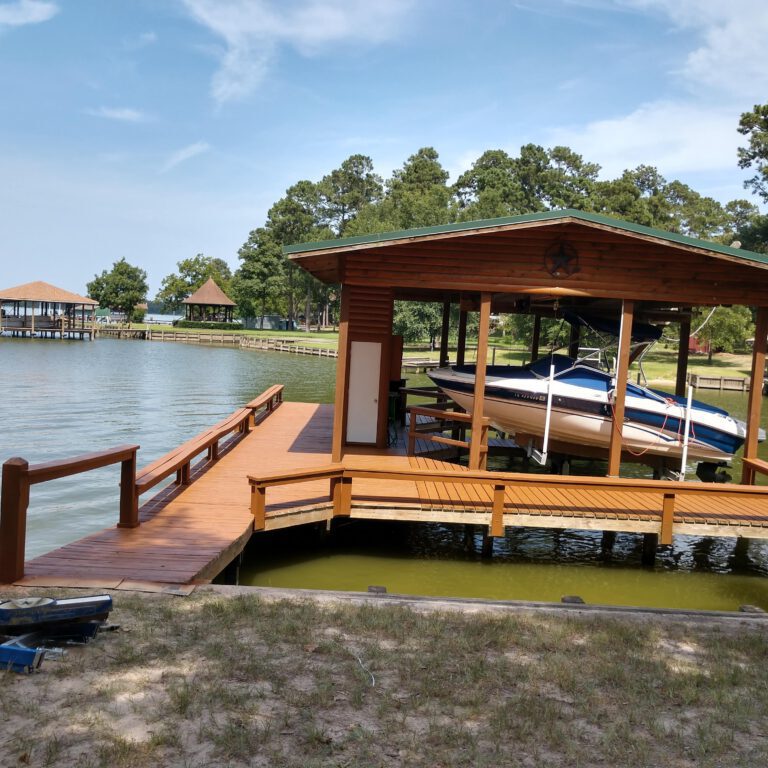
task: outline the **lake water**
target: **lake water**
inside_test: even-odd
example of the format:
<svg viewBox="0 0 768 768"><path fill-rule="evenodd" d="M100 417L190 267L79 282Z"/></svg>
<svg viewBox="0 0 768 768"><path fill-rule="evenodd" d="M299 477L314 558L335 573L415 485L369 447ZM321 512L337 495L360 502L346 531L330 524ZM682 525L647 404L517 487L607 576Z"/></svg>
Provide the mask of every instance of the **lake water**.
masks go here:
<svg viewBox="0 0 768 768"><path fill-rule="evenodd" d="M19 455L33 464L126 444L139 444L138 467L144 466L228 415L274 383L284 383L286 399L316 402L331 400L335 378L335 360L227 348L155 342L102 339L92 342L1 339L0 350L3 390L0 399L0 462ZM26 555L30 558L117 522L120 467L116 465L77 476L31 487Z"/></svg>
<svg viewBox="0 0 768 768"><path fill-rule="evenodd" d="M578 594L589 602L732 610L748 602L768 609L768 543L677 536L672 547L662 549L655 569L640 568L642 537L619 534L612 549L602 549L600 533L514 529L495 542L493 559L485 561L479 556L479 535L466 539L463 527L357 523L341 525L330 539L311 528L255 536L241 572L241 583L309 588L365 590L369 585L384 585L391 592L533 600L559 600L563 594ZM0 462L17 455L35 463L129 443L140 444L139 466L143 466L224 417L274 383L286 384L285 399L312 402L331 402L335 376L335 360L237 349L167 343L100 339L94 342L4 339L0 339L0 365L4 384L0 407ZM32 487L26 557L32 557L110 525L117 521L119 465L90 473ZM746 408L746 395L702 391L697 395L742 417Z"/></svg>

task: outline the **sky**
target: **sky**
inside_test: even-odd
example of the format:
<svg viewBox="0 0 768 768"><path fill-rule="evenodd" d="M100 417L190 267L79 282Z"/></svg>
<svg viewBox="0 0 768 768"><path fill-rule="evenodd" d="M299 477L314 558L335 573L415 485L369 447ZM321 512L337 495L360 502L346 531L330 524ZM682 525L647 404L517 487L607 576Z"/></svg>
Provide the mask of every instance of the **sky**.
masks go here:
<svg viewBox="0 0 768 768"><path fill-rule="evenodd" d="M722 202L739 198L760 202L742 184L750 174L738 168L736 151L747 142L736 130L741 113L768 100L768 2L759 0L268 0L0 0L0 289L40 279L82 294L88 281L121 258L147 271L151 298L180 260L202 253L238 267L237 251L288 187L302 179L319 180L353 153L368 155L384 179L421 147L434 146L453 181L487 149L503 149L515 156L523 144L566 145L601 167L604 179L644 163Z"/></svg>

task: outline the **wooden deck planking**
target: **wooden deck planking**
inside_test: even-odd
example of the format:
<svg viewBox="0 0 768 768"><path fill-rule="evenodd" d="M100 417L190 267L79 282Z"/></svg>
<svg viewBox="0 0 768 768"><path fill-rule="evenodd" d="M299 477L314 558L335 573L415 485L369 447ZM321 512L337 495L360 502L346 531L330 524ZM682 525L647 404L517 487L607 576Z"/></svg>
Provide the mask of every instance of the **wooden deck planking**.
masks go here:
<svg viewBox="0 0 768 768"><path fill-rule="evenodd" d="M209 579L243 548L252 531L248 477L330 465L333 406L286 402L259 425L223 450L218 461L193 468L190 486L169 486L145 502L140 511L141 526L134 529L109 528L27 562L24 584L65 583L79 578L91 584L154 582L180 584ZM535 525L620 530L647 532L661 519L661 495L639 491L594 490L511 484L505 493L504 526ZM396 482L357 477L353 483L353 518L488 523L492 504L493 486L424 480ZM681 491L676 494L675 526L684 525L687 533L768 537L768 496L738 496L719 485L705 496ZM269 487L266 508L267 529L327 519L333 514L328 479ZM346 456L356 467L400 470L411 468L441 472L467 472L467 468L428 456L406 457L403 438L394 446L380 451L366 447L349 448Z"/></svg>

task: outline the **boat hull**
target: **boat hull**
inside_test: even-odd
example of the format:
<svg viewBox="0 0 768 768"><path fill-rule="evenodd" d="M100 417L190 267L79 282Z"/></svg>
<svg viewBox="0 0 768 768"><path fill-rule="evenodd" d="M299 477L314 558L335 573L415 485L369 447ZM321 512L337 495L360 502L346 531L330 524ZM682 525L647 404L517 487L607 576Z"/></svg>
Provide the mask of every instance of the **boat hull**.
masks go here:
<svg viewBox="0 0 768 768"><path fill-rule="evenodd" d="M596 450L607 451L613 430L619 430L614 419L608 386L590 389L556 380L552 381L553 393L549 434L551 442L571 445L577 455L579 446L591 449L584 454L591 455ZM647 454L678 459L682 457L685 407L670 396L666 398L633 385L625 400L625 421L621 428L623 449L637 455ZM545 430L548 381L540 377L523 381L490 376L485 389L483 413L495 427L513 435L540 438ZM707 407L692 410L692 425L689 432L688 457L692 460L719 462L729 460L744 441L744 426L721 411ZM474 374L467 371L459 372L449 369L441 369L430 374L434 382L449 396L470 413L474 411Z"/></svg>

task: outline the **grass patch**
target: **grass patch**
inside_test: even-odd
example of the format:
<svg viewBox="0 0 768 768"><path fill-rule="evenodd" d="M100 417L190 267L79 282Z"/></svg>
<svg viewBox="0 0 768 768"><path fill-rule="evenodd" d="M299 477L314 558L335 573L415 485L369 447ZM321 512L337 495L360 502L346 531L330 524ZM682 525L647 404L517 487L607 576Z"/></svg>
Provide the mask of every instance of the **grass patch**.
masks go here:
<svg viewBox="0 0 768 768"><path fill-rule="evenodd" d="M224 597L211 591L184 598L117 594L112 619L124 629L101 636L88 646L71 649L62 661L46 660L40 673L30 676L0 675L0 709L5 723L0 741L0 764L119 766L356 766L489 766L493 765L610 766L753 766L767 763L768 747L762 734L768 713L768 642L763 625L555 614L420 612L397 606L319 605L309 601L268 601L255 596Z"/></svg>

